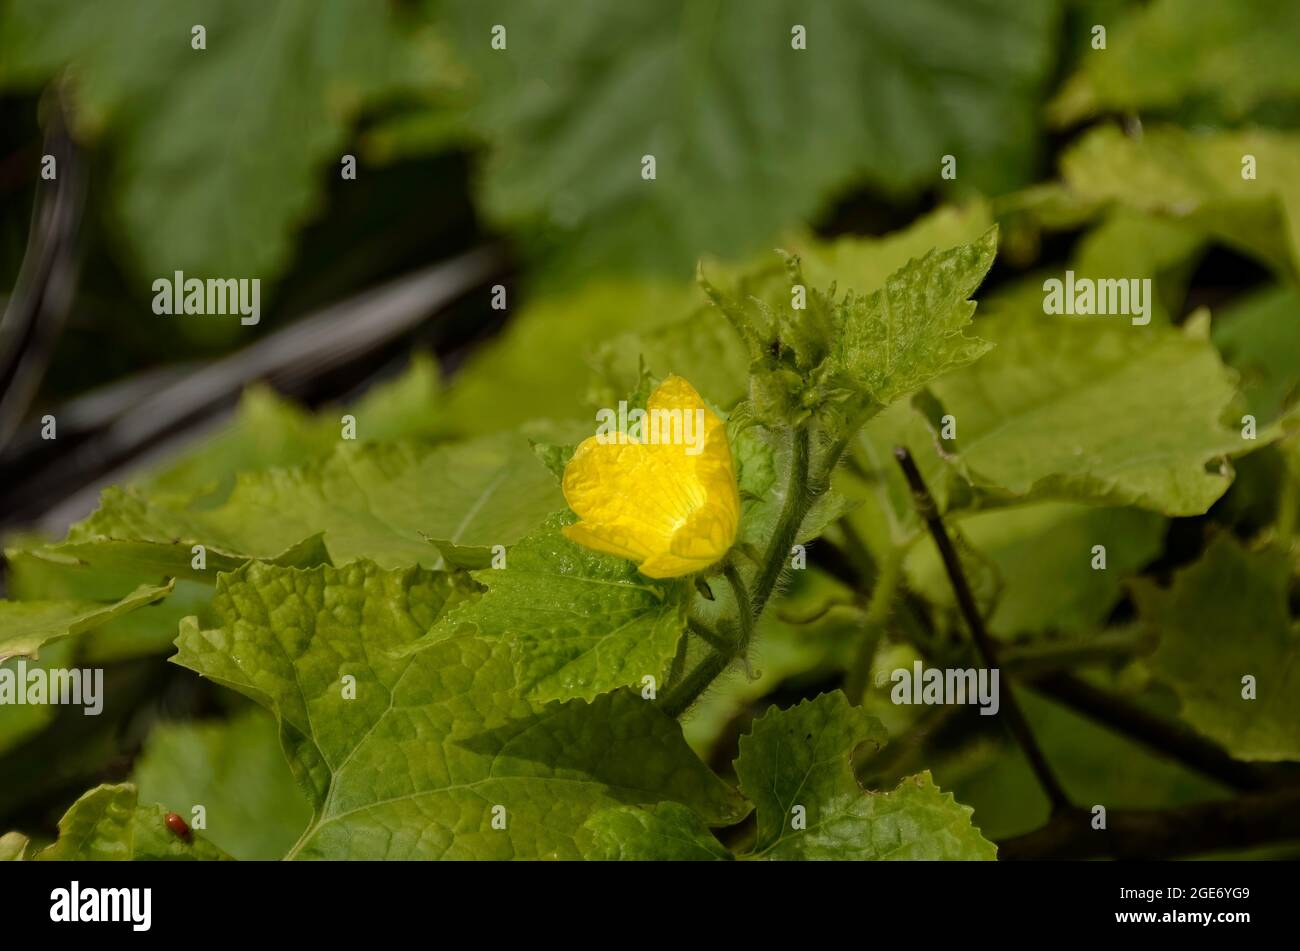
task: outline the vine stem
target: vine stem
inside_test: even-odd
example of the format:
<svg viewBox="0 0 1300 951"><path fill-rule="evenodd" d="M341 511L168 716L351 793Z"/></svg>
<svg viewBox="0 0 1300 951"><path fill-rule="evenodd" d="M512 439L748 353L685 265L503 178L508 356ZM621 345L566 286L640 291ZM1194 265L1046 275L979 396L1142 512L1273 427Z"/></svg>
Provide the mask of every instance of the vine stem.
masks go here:
<svg viewBox="0 0 1300 951"><path fill-rule="evenodd" d="M785 500L771 540L762 560L757 578L752 590L746 586L733 562L729 559L723 567L723 573L733 592L737 607L739 632L736 642L726 649L715 648L689 672L664 698L664 711L675 717L685 712L726 668L749 647L755 623L769 600L786 565L800 526L820 492L809 490L810 436L806 426L798 426L792 433L790 470Z"/></svg>
<svg viewBox="0 0 1300 951"><path fill-rule="evenodd" d="M1222 849L1242 849L1283 841L1300 835L1300 786L1247 794L1232 799L1196 803L1163 810L1109 810L1105 833L1093 829L1087 813L1065 813L1053 816L1047 824L1035 831L998 842L1000 860L1070 860L1104 858L1153 860L1195 855Z"/></svg>
<svg viewBox="0 0 1300 951"><path fill-rule="evenodd" d="M747 588L734 563L729 560L724 567L724 576L731 587L738 611L739 636L735 646L735 653L739 654L746 650L752 639L755 619L755 612Z"/></svg>
<svg viewBox="0 0 1300 951"><path fill-rule="evenodd" d="M799 426L793 432L790 470L785 502L753 591L752 612L754 617L760 615L771 595L785 567L803 521L816 496L809 491L809 478L810 436L806 426Z"/></svg>
<svg viewBox="0 0 1300 951"><path fill-rule="evenodd" d="M714 630L703 623L691 618L688 623L689 630L716 650L725 650L730 645L724 635Z"/></svg>
<svg viewBox="0 0 1300 951"><path fill-rule="evenodd" d="M663 709L669 716L678 717L688 709L697 700L716 678L722 674L735 658L734 652L714 649L701 661L673 688L664 696Z"/></svg>
<svg viewBox="0 0 1300 951"><path fill-rule="evenodd" d="M724 565L723 573L732 591L737 607L738 634L734 642L726 642L711 630L707 636L692 623L691 628L712 648L711 652L665 696L664 709L670 715L676 717L688 709L711 684L735 659L743 654L752 639L755 617L747 588L734 563L729 559Z"/></svg>
<svg viewBox="0 0 1300 951"><path fill-rule="evenodd" d="M926 523L938 549L962 614L985 665L992 670L998 667L996 650L982 618L955 548L938 513L938 509L909 451L904 446L896 446L894 453L912 492L914 503L918 513ZM1043 754L1015 697L1010 683L1007 679L1000 687L1003 695L1001 706L1009 729L1024 753L1041 786L1048 797L1054 814L1065 814L1074 808Z"/></svg>

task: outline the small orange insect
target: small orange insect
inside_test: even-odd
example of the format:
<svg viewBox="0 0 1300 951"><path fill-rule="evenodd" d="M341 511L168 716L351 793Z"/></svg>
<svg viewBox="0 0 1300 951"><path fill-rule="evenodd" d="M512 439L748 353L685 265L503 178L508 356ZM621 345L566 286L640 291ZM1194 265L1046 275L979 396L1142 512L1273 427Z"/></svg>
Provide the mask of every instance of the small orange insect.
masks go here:
<svg viewBox="0 0 1300 951"><path fill-rule="evenodd" d="M164 820L168 828L179 838L189 844L192 840L192 833L190 828L179 814L172 812L166 813L165 820Z"/></svg>

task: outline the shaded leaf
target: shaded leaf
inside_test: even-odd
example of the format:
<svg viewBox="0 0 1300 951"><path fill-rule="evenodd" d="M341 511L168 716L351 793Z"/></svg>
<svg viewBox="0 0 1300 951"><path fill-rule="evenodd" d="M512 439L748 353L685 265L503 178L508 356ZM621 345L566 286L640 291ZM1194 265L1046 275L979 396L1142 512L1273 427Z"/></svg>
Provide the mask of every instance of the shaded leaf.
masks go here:
<svg viewBox="0 0 1300 951"><path fill-rule="evenodd" d="M360 109L419 79L432 80L438 66L417 61L415 48L407 46L390 9L352 0L323 7L311 0L293 0L270 7L255 0L203 0L182 6L138 0L98 4L19 0L5 5L0 26L0 84L9 87L41 84L67 65L73 74L77 124L84 134L109 132L117 155L112 193L125 244L136 273L150 280L180 270L197 277L273 277L289 262L293 232L313 211L320 197L321 166L337 161L350 127ZM191 26L206 27L206 49L191 48Z"/></svg>
<svg viewBox="0 0 1300 951"><path fill-rule="evenodd" d="M1160 633L1160 643L1151 661L1154 672L1173 687L1182 701L1181 717L1240 758L1250 760L1300 760L1300 643L1288 610L1288 593L1292 570L1291 559L1279 550L1247 551L1228 535L1216 536L1199 561L1177 573L1172 587L1162 590L1147 582L1135 589L1143 621ZM1256 699L1246 699L1243 677L1255 678Z"/></svg>
<svg viewBox="0 0 1300 951"><path fill-rule="evenodd" d="M604 264L686 270L702 252L733 258L756 250L848 186L860 183L909 192L934 183L944 153L961 156L963 179L996 193L1021 182L1034 149L1033 103L1047 74L1056 15L1054 5L985 0L976 7L954 0L905 7L866 0L839 0L810 7L781 0L725 2L703 10L682 1L642 8L607 0L571 3L562 24L534 4L451 5L446 18L477 80L470 119L495 145L482 184L488 210L502 223L538 225L563 246L574 270ZM485 38L498 22L510 30L508 50L492 50ZM792 24L807 28L807 50L792 49ZM656 178L641 179L642 156L656 157Z"/></svg>
<svg viewBox="0 0 1300 951"><path fill-rule="evenodd" d="M628 806L605 809L593 815L586 825L595 840L591 857L603 860L667 861L729 860L733 856L710 832L698 815L684 806L670 801L648 808Z"/></svg>
<svg viewBox="0 0 1300 951"><path fill-rule="evenodd" d="M1173 108L1189 100L1210 99L1230 118L1243 118L1253 106L1275 99L1300 97L1300 80L1294 67L1294 38L1300 34L1300 12L1293 4L1264 0L1235 0L1231 3L1207 4L1193 0L1159 0L1143 7L1130 8L1132 14L1109 27L1106 50L1084 52L1080 71L1068 80L1049 109L1052 119L1063 125L1105 110L1124 113Z"/></svg>
<svg viewBox="0 0 1300 951"><path fill-rule="evenodd" d="M1088 635L1104 622L1123 593L1123 582L1157 556L1162 546L1166 521L1154 513L1132 508L1099 508L1066 503L1047 502L969 514L955 520L963 536L997 570L999 586L994 610L987 623L994 634L1012 637L1029 634ZM933 602L956 610L949 580L933 544L920 544L911 549L906 563L913 586ZM1105 546L1105 569L1093 568L1095 545Z"/></svg>
<svg viewBox="0 0 1300 951"><path fill-rule="evenodd" d="M161 723L151 731L132 775L142 800L161 803L193 825L192 807L202 806L206 827L201 834L235 858L243 860L270 860L282 858L311 819L311 808L285 763L274 721L262 711L252 707L223 722L197 722Z"/></svg>

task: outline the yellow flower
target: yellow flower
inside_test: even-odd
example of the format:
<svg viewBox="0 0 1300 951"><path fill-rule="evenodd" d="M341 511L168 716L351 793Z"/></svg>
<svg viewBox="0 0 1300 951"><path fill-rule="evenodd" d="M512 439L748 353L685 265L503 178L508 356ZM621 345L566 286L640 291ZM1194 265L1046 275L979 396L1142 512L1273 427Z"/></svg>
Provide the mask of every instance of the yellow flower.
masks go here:
<svg viewBox="0 0 1300 951"><path fill-rule="evenodd" d="M564 528L566 536L585 547L638 562L641 573L652 578L669 578L700 571L716 563L734 543L740 519L740 502L731 452L724 423L708 408L693 387L682 377L668 376L649 397L639 442L599 433L580 444L564 471L563 490L566 500L581 521Z"/></svg>

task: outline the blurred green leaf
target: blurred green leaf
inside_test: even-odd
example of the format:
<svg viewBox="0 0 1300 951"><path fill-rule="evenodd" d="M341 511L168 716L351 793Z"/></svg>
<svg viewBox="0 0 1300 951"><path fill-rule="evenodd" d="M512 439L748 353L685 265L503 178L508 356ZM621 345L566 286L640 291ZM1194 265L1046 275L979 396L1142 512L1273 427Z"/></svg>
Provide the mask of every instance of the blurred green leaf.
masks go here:
<svg viewBox="0 0 1300 951"><path fill-rule="evenodd" d="M1300 34L1300 9L1285 0L1236 0L1228 3L1205 3L1200 0L1156 0L1148 5L1133 7L1128 16L1107 22L1107 48L1083 52L1080 71L1068 80L1049 108L1049 115L1057 124L1069 124L1102 111L1129 112L1172 109L1190 99L1211 99L1228 118L1241 119L1256 105L1275 99L1300 98L1300 75L1295 68L1295 37Z"/></svg>
<svg viewBox="0 0 1300 951"><path fill-rule="evenodd" d="M19 861L24 860L30 841L27 836L17 832L10 832L0 835L0 861Z"/></svg>
<svg viewBox="0 0 1300 951"><path fill-rule="evenodd" d="M1169 590L1147 583L1134 587L1143 621L1158 632L1161 640L1151 662L1154 673L1172 686L1182 700L1182 718L1240 758L1250 760L1300 760L1300 664L1300 644L1287 603L1293 567L1291 556L1274 548L1249 552L1227 534L1214 537L1201 560L1179 572ZM1248 697L1244 678L1253 677L1254 693Z"/></svg>
<svg viewBox="0 0 1300 951"><path fill-rule="evenodd" d="M564 420L584 416L581 385L590 375L588 357L599 344L629 330L651 330L703 309L705 303L697 288L685 282L594 279L573 292L545 295L524 303L500 335L476 351L452 379L441 418L448 431L459 435L513 427L527 421L549 417Z"/></svg>
<svg viewBox="0 0 1300 951"><path fill-rule="evenodd" d="M129 0L86 4L73 0L9 0L0 10L0 87L31 87L63 75L75 107L76 126L82 137L108 139L115 157L110 199L134 273L148 281L182 270L190 276L274 279L290 260L295 230L317 210L325 167L337 168L352 124L362 109L405 88L440 80L435 47L407 42L390 5L351 0L322 4L309 0L287 0L271 5L255 0L197 0L184 4ZM206 28L206 49L192 49L191 30L196 24Z"/></svg>
<svg viewBox="0 0 1300 951"><path fill-rule="evenodd" d="M54 720L58 708L50 704L0 704L0 754L4 753L45 729ZM74 658L73 643L69 640L54 642L42 649L39 659L23 661L25 668L29 673L34 669L49 670L67 666ZM0 671L8 670L14 678L18 677L18 659L0 662Z"/></svg>
<svg viewBox="0 0 1300 951"><path fill-rule="evenodd" d="M1158 809L1227 796L1228 790L1160 754L1029 690L1017 695L1042 750L1068 792L1076 801L1129 809ZM937 751L927 757L940 784L974 809L974 820L988 837L998 839L1029 832L1048 821L1051 807L1021 749L1007 738L982 732L956 749Z"/></svg>
<svg viewBox="0 0 1300 951"><path fill-rule="evenodd" d="M1228 364L1239 372L1241 390L1248 412L1255 415L1261 425L1274 420L1294 403L1300 388L1300 298L1294 290L1282 287L1270 287L1253 293L1233 303L1216 315L1212 328L1212 337Z"/></svg>
<svg viewBox="0 0 1300 951"><path fill-rule="evenodd" d="M1151 278L1153 290L1150 302L1150 317L1154 322L1167 323L1182 315L1187 278L1206 241L1205 234L1180 221L1134 212L1126 208L1115 208L1079 239L1069 264L1077 279L1105 280L1121 276L1128 279Z"/></svg>
<svg viewBox="0 0 1300 951"><path fill-rule="evenodd" d="M1052 61L1058 4L948 0L901 4L878 0L837 0L812 6L782 0L644 5L598 0L568 4L563 18L536 4L516 1L491 5L451 4L445 13L458 48L475 76L470 119L491 143L481 191L490 214L510 226L542 229L560 244L576 272L611 263L685 271L701 254L746 255L815 213L844 189L863 183L895 192L913 192L940 185L940 160L947 152L959 157L959 181L995 193L1023 183L1037 151L1036 104ZM505 25L509 44L501 51L490 44L493 24ZM806 27L807 50L792 49L793 26ZM641 179L644 155L656 158L656 180Z"/></svg>
<svg viewBox="0 0 1300 951"><path fill-rule="evenodd" d="M427 354L417 353L400 377L373 386L358 402L344 407L326 407L311 415L262 384L251 387L244 393L235 416L226 425L147 474L132 481L132 485L155 496L168 496L186 504L201 499L205 507L226 499L239 473L298 465L327 455L340 444L343 413L354 417L357 441L366 443L395 441L432 435L438 428L440 386L436 362Z"/></svg>
<svg viewBox="0 0 1300 951"><path fill-rule="evenodd" d="M1151 125L1136 137L1128 137L1112 125L1091 129L1061 157L1061 170L1067 185L1085 201L1105 201L1186 224L1260 260L1290 280L1300 273L1300 135L1263 130L1211 133L1185 131L1173 126ZM1248 155L1254 157L1256 178L1243 178L1243 162Z"/></svg>
<svg viewBox="0 0 1300 951"><path fill-rule="evenodd" d="M989 627L995 634L1012 637L1029 634L1089 635L1104 621L1123 593L1123 582L1151 561L1161 549L1166 521L1157 514L1133 508L1097 508L1067 503L1047 502L967 514L957 519L962 537L996 568L1000 585ZM951 585L934 545L924 542L910 549L907 566L912 585L934 604L956 609ZM1093 566L1095 544L1106 547L1105 568L1096 571Z"/></svg>
<svg viewBox="0 0 1300 951"><path fill-rule="evenodd" d="M272 860L282 858L311 820L311 810L304 793L297 785L283 758L275 721L263 711L252 707L223 722L161 723L152 730L132 775L142 800L161 803L194 826L193 807L202 806L206 827L201 834L232 856L242 860Z"/></svg>

